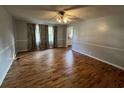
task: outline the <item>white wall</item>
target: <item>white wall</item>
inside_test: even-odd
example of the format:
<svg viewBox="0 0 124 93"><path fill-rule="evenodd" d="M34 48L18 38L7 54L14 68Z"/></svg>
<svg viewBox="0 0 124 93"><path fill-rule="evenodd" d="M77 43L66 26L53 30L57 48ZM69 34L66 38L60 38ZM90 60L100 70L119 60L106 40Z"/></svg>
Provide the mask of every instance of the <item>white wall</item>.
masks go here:
<svg viewBox="0 0 124 93"><path fill-rule="evenodd" d="M24 21L16 20L15 25L16 23L16 30L15 34L16 42L16 52L27 51L27 23Z"/></svg>
<svg viewBox="0 0 124 93"><path fill-rule="evenodd" d="M14 28L13 23L14 25L12 17L10 16L2 6L0 6L0 86L2 82L5 77L6 74L9 69L11 64L12 64L13 59L15 55L15 50L14 43L15 45L14 38L14 34L13 29L14 31L13 26Z"/></svg>
<svg viewBox="0 0 124 93"><path fill-rule="evenodd" d="M116 15L106 16L93 19L92 19L85 21L74 24L73 23L74 31L73 46L73 50L75 50L82 53L95 57L104 61L109 62L109 63L120 67L124 67L124 15L122 14L118 14Z"/></svg>

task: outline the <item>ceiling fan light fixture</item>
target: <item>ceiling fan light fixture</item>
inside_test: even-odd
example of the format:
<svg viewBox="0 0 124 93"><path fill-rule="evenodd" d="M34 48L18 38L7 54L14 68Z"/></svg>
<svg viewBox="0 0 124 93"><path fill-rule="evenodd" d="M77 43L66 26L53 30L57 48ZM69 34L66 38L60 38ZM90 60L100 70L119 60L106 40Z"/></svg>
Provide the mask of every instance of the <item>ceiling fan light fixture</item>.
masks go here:
<svg viewBox="0 0 124 93"><path fill-rule="evenodd" d="M56 20L60 23L61 23L61 21L58 17Z"/></svg>
<svg viewBox="0 0 124 93"><path fill-rule="evenodd" d="M62 22L67 23L67 19L66 18L62 20L64 21Z"/></svg>
<svg viewBox="0 0 124 93"><path fill-rule="evenodd" d="M56 18L59 23L67 23L67 18L65 18L65 12L63 11L59 11L58 14L57 18Z"/></svg>
<svg viewBox="0 0 124 93"><path fill-rule="evenodd" d="M58 21L60 24L62 22L59 18Z"/></svg>

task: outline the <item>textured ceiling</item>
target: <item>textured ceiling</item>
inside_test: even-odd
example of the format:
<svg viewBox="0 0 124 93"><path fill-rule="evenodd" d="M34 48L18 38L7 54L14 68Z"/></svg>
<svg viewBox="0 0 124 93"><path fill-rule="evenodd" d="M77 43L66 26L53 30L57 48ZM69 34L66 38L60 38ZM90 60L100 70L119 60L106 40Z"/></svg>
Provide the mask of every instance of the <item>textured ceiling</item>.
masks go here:
<svg viewBox="0 0 124 93"><path fill-rule="evenodd" d="M61 5L33 5L21 6L23 5L19 6L14 6L10 5L12 6L4 6L12 16L13 16L17 19L19 20L23 20L35 23L39 23L52 24L57 24L56 20L48 20L51 18L55 16L57 12L58 11L65 10L67 14L79 17L80 18L83 20L86 20L99 17L112 15L113 14L123 13L124 11L124 6L88 6L84 5L86 6L81 5L83 6L69 5L63 5L65 6Z"/></svg>

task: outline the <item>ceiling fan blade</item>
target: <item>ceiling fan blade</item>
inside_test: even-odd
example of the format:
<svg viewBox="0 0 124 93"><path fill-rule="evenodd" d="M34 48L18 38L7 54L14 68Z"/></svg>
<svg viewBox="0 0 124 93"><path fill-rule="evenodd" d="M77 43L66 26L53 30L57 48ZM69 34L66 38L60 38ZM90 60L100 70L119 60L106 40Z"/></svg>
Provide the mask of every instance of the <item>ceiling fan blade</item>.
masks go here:
<svg viewBox="0 0 124 93"><path fill-rule="evenodd" d="M76 18L72 17L74 18L70 18L68 19L75 20L81 20L79 21L83 20L80 18Z"/></svg>
<svg viewBox="0 0 124 93"><path fill-rule="evenodd" d="M76 16L72 15L70 15L66 14L66 17L67 15L70 19L81 20L82 20L82 19Z"/></svg>
<svg viewBox="0 0 124 93"><path fill-rule="evenodd" d="M67 11L75 9L82 8L87 6L89 5L74 5L76 6L72 6L68 8L65 8L64 11Z"/></svg>
<svg viewBox="0 0 124 93"><path fill-rule="evenodd" d="M46 20L50 21L54 19L57 19L55 18L59 15L56 15Z"/></svg>

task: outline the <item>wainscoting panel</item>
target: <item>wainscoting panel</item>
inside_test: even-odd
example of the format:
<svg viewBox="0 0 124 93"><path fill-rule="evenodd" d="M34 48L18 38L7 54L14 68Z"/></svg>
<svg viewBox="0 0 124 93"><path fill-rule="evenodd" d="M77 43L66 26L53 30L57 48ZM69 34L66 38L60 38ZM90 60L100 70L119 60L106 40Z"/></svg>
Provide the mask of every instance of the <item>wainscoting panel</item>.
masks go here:
<svg viewBox="0 0 124 93"><path fill-rule="evenodd" d="M113 64L121 67L124 68L124 55L123 57L124 53L123 49L116 49L104 46L90 44L86 43L76 42L73 44L73 48L72 49L81 53L92 56L99 59L106 61L110 64Z"/></svg>
<svg viewBox="0 0 124 93"><path fill-rule="evenodd" d="M4 51L0 51L0 84L1 86L2 82L4 79L12 63L15 56L14 54L14 50L13 49L14 45L11 45L9 46L4 49L2 50Z"/></svg>
<svg viewBox="0 0 124 93"><path fill-rule="evenodd" d="M15 51L19 52L23 51L27 51L27 45L28 47L27 42L27 40L16 40L16 48L17 50Z"/></svg>

